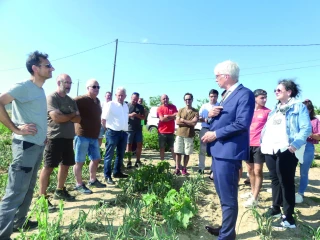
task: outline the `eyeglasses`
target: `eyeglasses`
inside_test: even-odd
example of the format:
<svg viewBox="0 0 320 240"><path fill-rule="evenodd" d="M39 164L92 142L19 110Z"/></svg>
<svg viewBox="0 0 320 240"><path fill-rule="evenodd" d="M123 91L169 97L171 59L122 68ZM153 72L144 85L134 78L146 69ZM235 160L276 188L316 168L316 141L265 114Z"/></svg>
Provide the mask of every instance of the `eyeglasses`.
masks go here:
<svg viewBox="0 0 320 240"><path fill-rule="evenodd" d="M96 85L92 86L89 87L92 87L94 89L100 89L100 86L94 86Z"/></svg>
<svg viewBox="0 0 320 240"><path fill-rule="evenodd" d="M61 81L59 81L65 84L69 84L72 85L73 83L74 82Z"/></svg>
<svg viewBox="0 0 320 240"><path fill-rule="evenodd" d="M183 99L186 101L192 101L194 99L189 98L191 99Z"/></svg>
<svg viewBox="0 0 320 240"><path fill-rule="evenodd" d="M160 100L168 100L170 98L163 98Z"/></svg>
<svg viewBox="0 0 320 240"><path fill-rule="evenodd" d="M37 66L44 66L49 69L54 67L50 64L40 64Z"/></svg>
<svg viewBox="0 0 320 240"><path fill-rule="evenodd" d="M226 74L217 74L219 75L215 75L215 76L217 80L220 76L224 75L228 75Z"/></svg>
<svg viewBox="0 0 320 240"><path fill-rule="evenodd" d="M283 91L279 89L275 89L274 92L277 93L282 93Z"/></svg>

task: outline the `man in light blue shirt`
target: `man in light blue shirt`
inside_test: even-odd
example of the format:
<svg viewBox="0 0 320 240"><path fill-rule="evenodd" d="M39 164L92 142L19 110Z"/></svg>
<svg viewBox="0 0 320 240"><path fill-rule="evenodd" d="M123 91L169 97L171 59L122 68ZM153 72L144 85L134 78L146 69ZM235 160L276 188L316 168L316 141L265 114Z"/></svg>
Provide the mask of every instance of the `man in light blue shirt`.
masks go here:
<svg viewBox="0 0 320 240"><path fill-rule="evenodd" d="M218 99L219 94L217 90L213 89L212 88L209 92L209 102L202 105L199 111L199 119L201 123L202 121L202 127L200 133L200 140L209 129L208 118L208 114L214 105L215 106L219 105L217 101ZM202 174L204 173L205 165L205 161L207 150L207 144L202 141L200 142L199 161L199 168L198 172Z"/></svg>

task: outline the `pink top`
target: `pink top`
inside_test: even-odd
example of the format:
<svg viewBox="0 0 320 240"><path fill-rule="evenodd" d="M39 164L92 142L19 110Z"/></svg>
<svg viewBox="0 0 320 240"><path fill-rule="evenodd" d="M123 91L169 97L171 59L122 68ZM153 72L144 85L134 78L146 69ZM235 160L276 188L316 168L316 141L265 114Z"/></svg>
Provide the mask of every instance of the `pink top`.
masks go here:
<svg viewBox="0 0 320 240"><path fill-rule="evenodd" d="M262 108L254 111L254 113L250 127L250 146L260 146L260 140L261 132L267 120L268 116L268 115L271 110L265 107Z"/></svg>
<svg viewBox="0 0 320 240"><path fill-rule="evenodd" d="M315 134L319 134L320 132L320 121L316 118L312 120L311 121L312 129L312 133ZM309 137L307 138L307 142L309 142L313 144L317 144L320 142L317 140L313 139Z"/></svg>

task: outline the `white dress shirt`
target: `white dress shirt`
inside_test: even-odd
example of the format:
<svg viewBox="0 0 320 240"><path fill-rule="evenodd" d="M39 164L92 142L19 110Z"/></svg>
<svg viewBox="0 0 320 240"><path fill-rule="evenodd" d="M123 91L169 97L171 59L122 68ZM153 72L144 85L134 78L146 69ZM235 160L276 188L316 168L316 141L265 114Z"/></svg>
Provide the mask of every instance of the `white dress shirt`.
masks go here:
<svg viewBox="0 0 320 240"><path fill-rule="evenodd" d="M111 101L103 105L101 118L106 120L106 126L104 127L111 129L115 131L128 131L128 118L129 110L127 104L125 103L122 104L116 101Z"/></svg>

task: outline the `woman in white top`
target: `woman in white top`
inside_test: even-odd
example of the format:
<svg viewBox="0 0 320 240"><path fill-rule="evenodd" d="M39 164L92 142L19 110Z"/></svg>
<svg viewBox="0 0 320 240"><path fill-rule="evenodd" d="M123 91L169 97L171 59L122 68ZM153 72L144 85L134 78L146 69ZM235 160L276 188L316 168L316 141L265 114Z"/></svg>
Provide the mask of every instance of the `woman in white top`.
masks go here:
<svg viewBox="0 0 320 240"><path fill-rule="evenodd" d="M299 86L292 80L280 80L275 92L278 103L274 109L269 114L267 122L261 134L261 150L265 155L266 164L270 172L272 191L272 198L273 204L266 214L268 216L277 217L281 216L280 206L283 206L283 213L281 226L287 228L296 228L295 221L293 217L295 202L295 187L294 180L296 168L298 161L298 151L303 149L307 138L311 132L311 127L309 114L304 104L300 101L296 99L300 92Z"/></svg>

